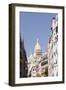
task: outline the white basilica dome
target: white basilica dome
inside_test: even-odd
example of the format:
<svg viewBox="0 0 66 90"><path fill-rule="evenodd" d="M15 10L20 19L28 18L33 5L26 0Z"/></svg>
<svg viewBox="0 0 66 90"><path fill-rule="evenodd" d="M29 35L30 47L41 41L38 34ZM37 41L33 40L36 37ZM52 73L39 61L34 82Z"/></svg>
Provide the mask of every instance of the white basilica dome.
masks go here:
<svg viewBox="0 0 66 90"><path fill-rule="evenodd" d="M41 47L39 43L39 41L38 38L34 49L34 56L37 55L41 55L41 50L42 52Z"/></svg>

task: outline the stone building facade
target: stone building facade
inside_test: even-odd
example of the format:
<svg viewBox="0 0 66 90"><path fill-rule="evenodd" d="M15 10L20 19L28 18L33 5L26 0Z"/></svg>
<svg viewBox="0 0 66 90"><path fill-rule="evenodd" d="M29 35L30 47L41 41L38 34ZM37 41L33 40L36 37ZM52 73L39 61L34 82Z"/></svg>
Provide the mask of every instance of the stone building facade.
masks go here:
<svg viewBox="0 0 66 90"><path fill-rule="evenodd" d="M43 52L42 54L42 50L38 40L37 41L37 42L35 46L34 53L28 57L28 76L33 77L37 77L48 76L48 69L47 71L48 67L48 59L47 55L48 55L46 51L45 55ZM46 74L45 75L45 73L46 73Z"/></svg>
<svg viewBox="0 0 66 90"><path fill-rule="evenodd" d="M27 77L28 73L28 63L26 53L24 46L24 40L21 39L21 36L20 39L20 78L25 77Z"/></svg>
<svg viewBox="0 0 66 90"><path fill-rule="evenodd" d="M51 31L51 35L49 39L48 46L48 76L58 76L58 17L57 14L55 18L54 16L52 19Z"/></svg>

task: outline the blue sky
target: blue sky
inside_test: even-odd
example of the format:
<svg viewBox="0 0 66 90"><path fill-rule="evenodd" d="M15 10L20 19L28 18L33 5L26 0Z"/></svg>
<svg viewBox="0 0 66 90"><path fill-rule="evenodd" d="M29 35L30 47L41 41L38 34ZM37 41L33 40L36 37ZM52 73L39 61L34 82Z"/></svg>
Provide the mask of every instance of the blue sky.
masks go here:
<svg viewBox="0 0 66 90"><path fill-rule="evenodd" d="M56 13L43 13L29 12L20 12L20 29L21 35L24 39L25 50L26 50L28 56L31 55L29 54L34 52L34 48L38 37L39 41L39 42L41 46L43 52L45 52L46 49L48 44L48 41L51 31L50 27L51 29L51 22L52 18L56 16Z"/></svg>

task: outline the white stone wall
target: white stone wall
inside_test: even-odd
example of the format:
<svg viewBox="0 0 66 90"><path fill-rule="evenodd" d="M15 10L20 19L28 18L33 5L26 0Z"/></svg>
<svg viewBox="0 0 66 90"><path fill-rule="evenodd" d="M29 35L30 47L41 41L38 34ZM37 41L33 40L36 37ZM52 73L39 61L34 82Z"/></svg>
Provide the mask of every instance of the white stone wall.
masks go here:
<svg viewBox="0 0 66 90"><path fill-rule="evenodd" d="M57 45L58 39L58 32L56 32L56 30L58 26L58 16L56 15L57 16L52 19L52 27L51 25L52 29L51 27L52 31L51 29L52 32L50 40L49 39L50 43L48 45L48 75L51 76L57 76L58 74L58 43Z"/></svg>
<svg viewBox="0 0 66 90"><path fill-rule="evenodd" d="M28 77L31 72L31 77L35 77L46 76L41 74L44 72L45 72L45 68L48 67L48 62L46 65L42 66L41 65L42 62L48 61L48 58L44 60L44 55L41 55L41 57L37 56L36 58L36 56L32 56L32 58L30 57L28 61L30 61L30 63L28 63L28 67L29 65L28 70ZM46 53L45 57L47 55Z"/></svg>

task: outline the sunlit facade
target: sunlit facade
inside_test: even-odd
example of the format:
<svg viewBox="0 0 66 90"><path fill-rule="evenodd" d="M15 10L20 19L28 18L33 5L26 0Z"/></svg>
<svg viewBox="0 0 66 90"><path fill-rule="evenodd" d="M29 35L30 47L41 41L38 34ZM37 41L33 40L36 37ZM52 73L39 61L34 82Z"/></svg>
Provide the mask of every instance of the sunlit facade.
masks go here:
<svg viewBox="0 0 66 90"><path fill-rule="evenodd" d="M51 35L49 39L48 46L48 76L58 76L58 17L57 14L55 18L54 16L52 20L51 31Z"/></svg>
<svg viewBox="0 0 66 90"><path fill-rule="evenodd" d="M42 53L42 50L38 40L37 41L37 42L35 46L34 53L29 56L31 57L28 57L28 76L31 77L35 77L48 76L46 75L45 74L46 70L45 70L47 66L48 68L48 59L47 54ZM48 72L48 71L47 70L47 72Z"/></svg>

